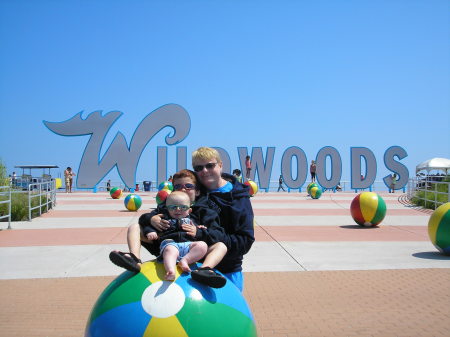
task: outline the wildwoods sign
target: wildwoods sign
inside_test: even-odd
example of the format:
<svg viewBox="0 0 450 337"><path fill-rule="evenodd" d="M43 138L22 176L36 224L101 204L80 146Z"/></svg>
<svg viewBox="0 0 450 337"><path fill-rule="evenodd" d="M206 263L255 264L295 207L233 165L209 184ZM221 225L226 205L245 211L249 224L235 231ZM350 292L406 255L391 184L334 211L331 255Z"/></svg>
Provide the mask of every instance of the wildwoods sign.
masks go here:
<svg viewBox="0 0 450 337"><path fill-rule="evenodd" d="M191 124L190 117L187 111L179 105L173 104L168 104L160 107L147 115L140 123L136 129L129 144L122 133L118 132L112 142L101 157L101 151L106 135L112 126L121 116L122 112L112 111L104 115L99 111L92 112L86 119L82 119L81 112L62 122L52 122L44 121L45 126L58 135L67 136L81 136L88 135L89 139L83 154L77 176L77 188L95 188L109 172L115 167L125 185L132 189L135 185L137 167L142 153L147 145L163 128L168 127L172 128L174 132L165 137L166 144L172 146L181 142L188 136ZM351 169L351 189L367 189L374 183L377 172L377 162L374 154L370 149L363 147L352 147L350 151ZM309 164L306 155L302 149L296 146L291 146L284 150L281 161L281 173L287 186L292 189L301 188L306 182ZM333 188L341 181L342 171L342 161L339 153L333 146L326 146L319 150L315 158L317 169L316 175L318 183L325 188ZM253 169L249 178L253 179L257 171L259 186L262 190L269 187L275 152L275 147L267 147L264 155L262 147L253 147L249 154L247 147L238 147L239 164L241 168L245 167L245 156L250 155ZM399 161L407 157L407 153L401 146L391 146L384 152L384 164L387 169L397 174L398 180L396 184L396 189L401 189L407 184L409 173L407 168ZM167 146L158 146L156 166L158 182L165 180L167 176ZM183 146L176 146L176 171L187 168L187 148ZM224 172L231 172L231 162L229 154L224 148L215 147L221 155L224 166ZM390 186L391 179L389 175L383 178L386 186ZM361 178L361 169L365 165L365 174ZM327 177L327 163L331 163L329 168Z"/></svg>

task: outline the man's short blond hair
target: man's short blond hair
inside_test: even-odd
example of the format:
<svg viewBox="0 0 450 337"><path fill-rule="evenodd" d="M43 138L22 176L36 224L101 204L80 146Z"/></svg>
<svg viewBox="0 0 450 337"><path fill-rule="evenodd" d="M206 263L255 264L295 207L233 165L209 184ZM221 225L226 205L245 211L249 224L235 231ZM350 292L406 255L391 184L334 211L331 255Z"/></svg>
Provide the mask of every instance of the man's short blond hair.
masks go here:
<svg viewBox="0 0 450 337"><path fill-rule="evenodd" d="M215 159L218 163L222 163L220 155L218 151L212 148L208 147L200 147L192 153L192 165L194 166L198 163L202 161L207 161Z"/></svg>

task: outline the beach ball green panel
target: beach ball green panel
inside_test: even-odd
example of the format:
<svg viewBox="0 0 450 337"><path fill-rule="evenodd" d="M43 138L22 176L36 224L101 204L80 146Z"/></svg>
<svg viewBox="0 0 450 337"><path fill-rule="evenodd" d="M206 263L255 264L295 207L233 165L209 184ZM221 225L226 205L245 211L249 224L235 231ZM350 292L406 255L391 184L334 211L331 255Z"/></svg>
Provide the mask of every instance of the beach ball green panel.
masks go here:
<svg viewBox="0 0 450 337"><path fill-rule="evenodd" d="M314 187L319 187L319 185L314 182L311 182L311 183L307 185L307 193L310 194L310 190Z"/></svg>
<svg viewBox="0 0 450 337"><path fill-rule="evenodd" d="M221 336L225 337L232 336L252 337L256 335L256 328L252 314L241 292L229 280L224 287L219 289L211 288L196 282L186 273L182 273L178 268L175 282L164 281L165 270L163 264L151 261L142 265L140 273L136 274L127 271L122 274L107 287L94 306L86 328L86 337L148 337L177 336L184 337ZM190 267L196 270L197 264Z"/></svg>
<svg viewBox="0 0 450 337"><path fill-rule="evenodd" d="M322 193L322 192L321 188L317 186L313 186L310 190L309 192L310 196L314 199L319 199L321 197Z"/></svg>
<svg viewBox="0 0 450 337"><path fill-rule="evenodd" d="M445 254L450 255L450 201L440 206L434 211L429 220L428 225L428 233L431 241L436 248L441 252Z"/></svg>

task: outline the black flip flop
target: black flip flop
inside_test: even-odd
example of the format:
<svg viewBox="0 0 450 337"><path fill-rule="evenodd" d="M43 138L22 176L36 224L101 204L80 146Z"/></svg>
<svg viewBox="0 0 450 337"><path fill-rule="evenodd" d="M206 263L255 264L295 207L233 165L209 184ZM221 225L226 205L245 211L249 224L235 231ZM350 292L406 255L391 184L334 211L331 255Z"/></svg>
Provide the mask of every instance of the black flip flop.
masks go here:
<svg viewBox="0 0 450 337"><path fill-rule="evenodd" d="M191 274L192 279L193 279L198 282L204 284L213 288L221 288L225 286L226 282L226 278L219 274L215 272L212 268L208 267L202 267L200 268L192 271Z"/></svg>
<svg viewBox="0 0 450 337"><path fill-rule="evenodd" d="M109 255L110 260L116 265L125 269L133 272L138 273L140 272L140 266L137 264L143 262L132 253L128 252L126 253L118 251L112 251Z"/></svg>

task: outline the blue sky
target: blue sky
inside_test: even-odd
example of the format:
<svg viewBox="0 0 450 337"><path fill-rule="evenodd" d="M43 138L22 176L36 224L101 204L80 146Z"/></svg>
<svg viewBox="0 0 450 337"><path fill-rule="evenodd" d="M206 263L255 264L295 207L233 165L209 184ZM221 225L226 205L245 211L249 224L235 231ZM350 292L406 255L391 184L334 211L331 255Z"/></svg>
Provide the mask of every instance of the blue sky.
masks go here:
<svg viewBox="0 0 450 337"><path fill-rule="evenodd" d="M209 0L157 1L41 1L1 0L0 5L0 109L2 125L0 135L0 157L11 174L17 164L54 164L64 168L69 165L77 171L88 137L65 137L53 134L41 121L61 122L82 111L84 117L96 110L124 112L106 138L111 141L117 131L123 132L129 141L140 121L150 112L165 104L176 103L188 110L191 120L190 135L179 145L188 147L188 153L200 146L220 146L230 153L233 168L238 166L237 147L276 147L272 179L278 179L282 153L290 146L302 147L309 161L325 146L333 146L340 152L343 164L343 180L349 179L350 147L366 147L374 152L378 165L377 181L390 173L383 165L383 154L392 145L402 146L409 155L401 161L413 175L416 164L433 157L450 158L450 2L446 0L273 1L213 1ZM154 180L156 176L156 146L165 146L163 132L150 142L139 161L137 180ZM169 172L174 166L175 149L169 146Z"/></svg>

